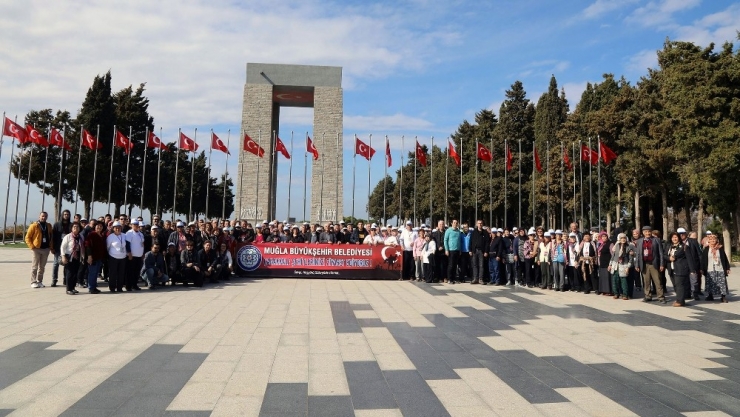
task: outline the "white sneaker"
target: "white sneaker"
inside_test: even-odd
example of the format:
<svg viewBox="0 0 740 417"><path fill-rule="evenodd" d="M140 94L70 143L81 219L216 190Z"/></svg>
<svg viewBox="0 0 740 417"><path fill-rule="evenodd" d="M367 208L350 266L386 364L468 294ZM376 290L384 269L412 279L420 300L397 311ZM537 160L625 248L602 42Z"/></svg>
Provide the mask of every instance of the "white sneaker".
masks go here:
<svg viewBox="0 0 740 417"><path fill-rule="evenodd" d="M31 285L32 288L39 288L39 283L37 282L33 282Z"/></svg>
<svg viewBox="0 0 740 417"><path fill-rule="evenodd" d="M42 282L38 282L38 287L40 288L44 288L45 286Z"/></svg>

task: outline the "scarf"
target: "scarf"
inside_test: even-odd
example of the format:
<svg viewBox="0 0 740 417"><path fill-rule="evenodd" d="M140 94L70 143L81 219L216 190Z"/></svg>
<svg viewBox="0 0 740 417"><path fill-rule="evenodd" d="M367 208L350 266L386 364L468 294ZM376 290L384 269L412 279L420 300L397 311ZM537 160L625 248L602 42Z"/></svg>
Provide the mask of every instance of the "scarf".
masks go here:
<svg viewBox="0 0 740 417"><path fill-rule="evenodd" d="M73 232L72 236L73 244L71 256L72 259L79 259L80 257L80 235L78 234L74 234Z"/></svg>

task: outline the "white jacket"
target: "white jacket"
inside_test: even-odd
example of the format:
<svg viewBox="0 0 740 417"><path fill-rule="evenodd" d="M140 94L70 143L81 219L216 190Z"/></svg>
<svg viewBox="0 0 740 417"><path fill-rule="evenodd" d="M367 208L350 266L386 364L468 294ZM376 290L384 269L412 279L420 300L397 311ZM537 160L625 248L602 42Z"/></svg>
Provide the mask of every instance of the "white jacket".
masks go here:
<svg viewBox="0 0 740 417"><path fill-rule="evenodd" d="M430 256L434 256L436 251L436 244L434 240L430 240L428 243L426 251L423 251L422 258L424 264L428 264L429 262L429 258Z"/></svg>
<svg viewBox="0 0 740 417"><path fill-rule="evenodd" d="M60 251L61 255L71 256L74 244L74 234L70 233L65 235L61 242ZM81 261L84 261L85 255L84 240L80 234L76 235L79 240L80 252L79 256Z"/></svg>

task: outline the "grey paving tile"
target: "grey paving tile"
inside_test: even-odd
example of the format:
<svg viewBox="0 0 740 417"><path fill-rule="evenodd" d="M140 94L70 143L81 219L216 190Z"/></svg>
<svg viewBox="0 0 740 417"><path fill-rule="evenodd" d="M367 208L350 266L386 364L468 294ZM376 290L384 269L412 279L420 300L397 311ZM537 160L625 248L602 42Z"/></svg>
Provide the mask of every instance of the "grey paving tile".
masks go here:
<svg viewBox="0 0 740 417"><path fill-rule="evenodd" d="M350 396L308 396L308 417L354 417L355 413L353 408L352 401Z"/></svg>
<svg viewBox="0 0 740 417"><path fill-rule="evenodd" d="M130 398L117 409L112 416L129 415L149 416L162 414L175 397L174 395L149 395L143 394Z"/></svg>
<svg viewBox="0 0 740 417"><path fill-rule="evenodd" d="M431 401L430 397L426 395L418 395L408 392L394 394L399 407L404 417L448 417L450 415L435 395L434 397L435 401Z"/></svg>
<svg viewBox="0 0 740 417"><path fill-rule="evenodd" d="M271 415L286 415L295 414L306 415L307 411L308 391L308 383L268 383L263 400L260 412L260 416Z"/></svg>
<svg viewBox="0 0 740 417"><path fill-rule="evenodd" d="M6 416L14 411L13 409L0 409L0 417L2 417Z"/></svg>
<svg viewBox="0 0 740 417"><path fill-rule="evenodd" d="M734 416L739 414L738 410L740 410L740 399L719 393L705 393L707 394L695 395L696 400L700 401L718 410Z"/></svg>
<svg viewBox="0 0 740 417"><path fill-rule="evenodd" d="M525 373L525 376L515 377L511 377L507 375L496 375L528 401L533 404L549 403L568 402L566 398L531 375Z"/></svg>
<svg viewBox="0 0 740 417"><path fill-rule="evenodd" d="M483 368L483 365L467 352L446 352L438 352L441 358L453 369Z"/></svg>
<svg viewBox="0 0 740 417"><path fill-rule="evenodd" d="M337 333L361 333L362 331L358 322L349 303L342 301L331 301L330 306L335 327Z"/></svg>
<svg viewBox="0 0 740 417"><path fill-rule="evenodd" d="M385 327L385 325L380 319L376 319L375 318L371 319L357 319L357 321L360 327Z"/></svg>
<svg viewBox="0 0 740 417"><path fill-rule="evenodd" d="M381 370L376 361L366 361L362 362L344 362L345 372L352 399L353 405L355 409L392 409L399 408Z"/></svg>
<svg viewBox="0 0 740 417"><path fill-rule="evenodd" d="M714 381L701 381L700 383L722 393L736 398L740 398L740 383L735 382L730 380L716 380Z"/></svg>
<svg viewBox="0 0 740 417"><path fill-rule="evenodd" d="M583 387L584 384L567 374L552 366L548 368L533 368L525 370L534 377L552 389L565 388Z"/></svg>
<svg viewBox="0 0 740 417"><path fill-rule="evenodd" d="M459 376L454 371L425 340L406 323L389 323L387 327L392 335L421 376L426 380L437 379L459 379Z"/></svg>
<svg viewBox="0 0 740 417"><path fill-rule="evenodd" d="M350 304L350 306L352 309L353 310L373 310L372 306L369 304Z"/></svg>
<svg viewBox="0 0 740 417"><path fill-rule="evenodd" d="M448 416L449 414L429 386L417 371L385 371L383 372L399 407L404 416Z"/></svg>
<svg viewBox="0 0 740 417"><path fill-rule="evenodd" d="M543 360L552 364L565 373L578 378L582 376L602 377L604 375L596 369L588 365L582 363L568 356L553 356L551 357L542 357Z"/></svg>
<svg viewBox="0 0 740 417"><path fill-rule="evenodd" d="M25 342L0 353L0 388L1 390L51 364L73 352L72 350L46 350L46 348L54 344L46 342Z"/></svg>
<svg viewBox="0 0 740 417"><path fill-rule="evenodd" d="M654 384L641 384L637 390L642 394L659 402L666 405L671 408L680 412L687 412L710 411L715 409L704 403L700 402L661 384L656 383Z"/></svg>
<svg viewBox="0 0 740 417"><path fill-rule="evenodd" d="M167 410L161 415L164 417L208 417L212 414L210 411L188 410Z"/></svg>

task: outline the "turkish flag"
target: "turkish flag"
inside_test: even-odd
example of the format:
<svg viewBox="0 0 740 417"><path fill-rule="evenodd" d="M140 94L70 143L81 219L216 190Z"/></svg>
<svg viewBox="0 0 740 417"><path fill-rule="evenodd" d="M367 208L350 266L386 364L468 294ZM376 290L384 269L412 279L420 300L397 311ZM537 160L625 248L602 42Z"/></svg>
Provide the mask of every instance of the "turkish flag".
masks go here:
<svg viewBox="0 0 740 417"><path fill-rule="evenodd" d="M317 149L309 136L306 136L307 141L306 144L307 148L307 152L312 154L314 160L318 160L319 156L319 153Z"/></svg>
<svg viewBox="0 0 740 417"><path fill-rule="evenodd" d="M44 136L40 132L30 125L26 125L26 130L28 134L28 138L30 142L46 147L50 146L49 144Z"/></svg>
<svg viewBox="0 0 740 417"><path fill-rule="evenodd" d="M127 156L133 148L133 143L123 134L120 131L116 130L115 141L115 146L118 147L123 148Z"/></svg>
<svg viewBox="0 0 740 417"><path fill-rule="evenodd" d="M286 159L290 159L291 157L287 149L284 144L280 138L276 136L276 145L275 150L276 152L280 152Z"/></svg>
<svg viewBox="0 0 740 417"><path fill-rule="evenodd" d="M573 167L568 154L567 150L564 150L563 158L566 169L570 171L571 170L573 170Z"/></svg>
<svg viewBox="0 0 740 417"><path fill-rule="evenodd" d="M594 150L590 149L589 147L584 144L582 144L581 151L581 160L590 162L593 166L598 164L598 153Z"/></svg>
<svg viewBox="0 0 740 417"><path fill-rule="evenodd" d="M538 172L542 172L542 167L541 162L535 146L534 148L534 152L535 166Z"/></svg>
<svg viewBox="0 0 740 417"><path fill-rule="evenodd" d="M373 149L356 137L356 141L355 152L356 155L360 155L364 157L369 161L371 160L375 152Z"/></svg>
<svg viewBox="0 0 740 417"><path fill-rule="evenodd" d="M19 125L13 121L6 117L4 122L3 131L3 135L8 136L14 137L19 140L20 143L26 143L28 140L28 135L26 130Z"/></svg>
<svg viewBox="0 0 740 417"><path fill-rule="evenodd" d="M264 156L265 151L247 134L245 134L243 149L261 158Z"/></svg>
<svg viewBox="0 0 740 417"><path fill-rule="evenodd" d="M90 134L87 130L83 129L82 136L82 144L88 148L92 150L98 149L102 149L102 144L98 142L97 138Z"/></svg>
<svg viewBox="0 0 740 417"><path fill-rule="evenodd" d="M477 142L477 158L488 162L492 162L492 155L490 151L483 145L479 142Z"/></svg>
<svg viewBox="0 0 740 417"><path fill-rule="evenodd" d="M51 145L53 145L61 147L66 150L71 150L71 147L66 142L64 138L60 133L59 131L54 128L51 129L50 139L49 141Z"/></svg>
<svg viewBox="0 0 740 417"><path fill-rule="evenodd" d="M168 151L169 149L166 145L162 143L161 139L152 132L150 130L149 135L147 141L147 147L150 148L159 148L163 150Z"/></svg>
<svg viewBox="0 0 740 417"><path fill-rule="evenodd" d="M506 165L506 168L507 172L512 170L513 164L513 156L510 147L509 148L507 143Z"/></svg>
<svg viewBox="0 0 740 417"><path fill-rule="evenodd" d="M617 155L609 148L602 142L601 141L599 145L600 147L600 155L606 165L610 164L613 160L617 158Z"/></svg>
<svg viewBox="0 0 740 417"><path fill-rule="evenodd" d="M422 166L426 166L427 164L426 155L422 146L416 140L416 157L419 162Z"/></svg>
<svg viewBox="0 0 740 417"><path fill-rule="evenodd" d="M228 149L222 141L215 133L212 133L211 148L214 149L218 150L230 155L230 153Z"/></svg>
<svg viewBox="0 0 740 417"><path fill-rule="evenodd" d="M180 135L179 148L186 151L191 151L196 152L199 146L198 145L195 141L184 134L184 133L180 132Z"/></svg>
<svg viewBox="0 0 740 417"><path fill-rule="evenodd" d="M386 154L387 166L390 167L391 167L392 163L392 158L389 143L388 139L386 137Z"/></svg>
<svg viewBox="0 0 740 417"><path fill-rule="evenodd" d="M449 156L452 157L458 167L462 166L461 165L461 159L459 155L456 151L452 143L448 141L449 149Z"/></svg>

